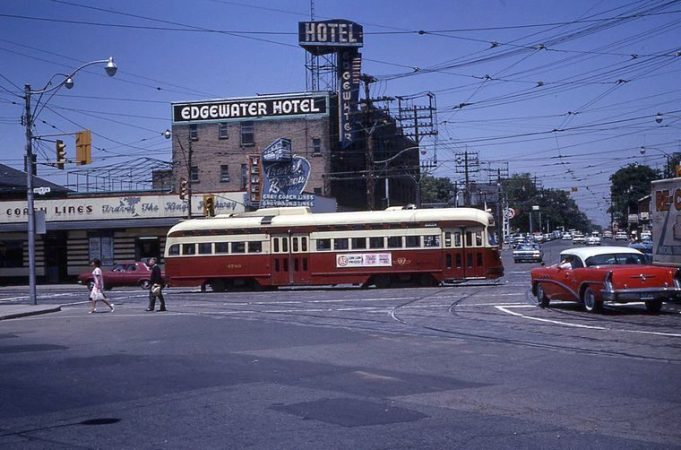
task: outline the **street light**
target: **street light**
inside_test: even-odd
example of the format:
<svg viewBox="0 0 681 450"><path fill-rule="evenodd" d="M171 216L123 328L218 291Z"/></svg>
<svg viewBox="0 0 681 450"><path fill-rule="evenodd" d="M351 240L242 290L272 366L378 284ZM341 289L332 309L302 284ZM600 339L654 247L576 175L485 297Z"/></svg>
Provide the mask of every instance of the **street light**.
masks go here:
<svg viewBox="0 0 681 450"><path fill-rule="evenodd" d="M32 143L33 139L33 128L34 122L39 112L38 107L44 94L51 93L50 97L43 103L43 108L62 86L70 89L74 86L73 76L82 69L92 65L104 63L106 74L113 77L118 69L111 56L107 59L94 61L82 65L74 70L69 75L57 74L65 77L58 85L51 86L54 75L41 90L33 90L30 84L25 84L24 89L25 111L24 121L26 142L25 146L26 156L25 166L27 173L27 204L28 220L27 229L28 233L29 273L29 296L33 304L37 304L36 287L35 246L35 219L33 187L33 176L34 168ZM35 106L35 113L31 109L31 95L39 94L40 96Z"/></svg>
<svg viewBox="0 0 681 450"><path fill-rule="evenodd" d="M372 161L376 164L385 164L385 171L386 175L384 180L385 184L386 207L390 206L389 201L389 178L387 175L387 168L389 163L408 151L420 149L420 146L413 146L402 149L394 155L384 160ZM416 203L417 207L420 207L420 183L416 181ZM421 153L425 154L425 150L422 150Z"/></svg>
<svg viewBox="0 0 681 450"><path fill-rule="evenodd" d="M673 167L672 168L672 163L677 154L677 153L670 154L658 148L652 147L641 146L639 151L641 155L645 155L648 150L652 150L658 152L666 157L667 163L665 167L665 174L664 172L665 177L671 177L675 176L675 171Z"/></svg>

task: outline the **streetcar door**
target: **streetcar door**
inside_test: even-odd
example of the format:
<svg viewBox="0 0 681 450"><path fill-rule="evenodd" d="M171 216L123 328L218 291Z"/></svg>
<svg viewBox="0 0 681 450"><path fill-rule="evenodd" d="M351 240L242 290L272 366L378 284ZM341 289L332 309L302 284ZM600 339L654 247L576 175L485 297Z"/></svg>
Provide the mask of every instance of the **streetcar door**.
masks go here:
<svg viewBox="0 0 681 450"><path fill-rule="evenodd" d="M463 279L466 277L465 254L465 250L463 246L463 236L464 230L459 228L443 230L443 238L444 270L446 279Z"/></svg>
<svg viewBox="0 0 681 450"><path fill-rule="evenodd" d="M289 237L290 259L289 268L289 280L291 284L308 284L310 280L309 253L309 236L305 234L291 234Z"/></svg>
<svg viewBox="0 0 681 450"><path fill-rule="evenodd" d="M290 284L289 279L290 257L288 234L277 234L270 237L271 260L270 264L271 270L271 280L273 285L278 286L286 285Z"/></svg>
<svg viewBox="0 0 681 450"><path fill-rule="evenodd" d="M284 234L272 235L270 244L271 252L271 277L273 285L288 285L307 284L309 280L310 269L309 264L309 235L295 233L293 234Z"/></svg>
<svg viewBox="0 0 681 450"><path fill-rule="evenodd" d="M484 265L484 255L485 251L484 240L484 227L470 227L463 230L464 261L465 269L465 276L468 278L478 278L486 276L486 271Z"/></svg>

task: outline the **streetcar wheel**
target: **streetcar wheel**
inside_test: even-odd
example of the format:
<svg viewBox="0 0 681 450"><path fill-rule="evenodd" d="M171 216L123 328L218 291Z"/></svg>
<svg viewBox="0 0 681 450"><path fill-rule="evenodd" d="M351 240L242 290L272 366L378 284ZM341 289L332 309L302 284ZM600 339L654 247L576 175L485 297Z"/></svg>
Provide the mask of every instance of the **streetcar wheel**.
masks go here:
<svg viewBox="0 0 681 450"><path fill-rule="evenodd" d="M652 314L656 314L660 312L662 305L662 301L658 300L654 300L656 301L645 301L645 305L648 312Z"/></svg>
<svg viewBox="0 0 681 450"><path fill-rule="evenodd" d="M212 280L210 283L212 291L217 292L224 292L226 287L225 282L222 280L218 279L216 280Z"/></svg>
<svg viewBox="0 0 681 450"><path fill-rule="evenodd" d="M584 307L587 312L595 313L599 313L603 311L603 303L596 300L596 297L594 293L591 288L587 288L583 296L583 301Z"/></svg>
<svg viewBox="0 0 681 450"><path fill-rule="evenodd" d="M541 284L537 284L536 289L536 297L538 301L539 306L543 308L545 308L549 306L550 302L550 300L546 295Z"/></svg>
<svg viewBox="0 0 681 450"><path fill-rule="evenodd" d="M391 284L391 279L389 275L379 275L374 278L374 283L377 288L382 289L389 288Z"/></svg>

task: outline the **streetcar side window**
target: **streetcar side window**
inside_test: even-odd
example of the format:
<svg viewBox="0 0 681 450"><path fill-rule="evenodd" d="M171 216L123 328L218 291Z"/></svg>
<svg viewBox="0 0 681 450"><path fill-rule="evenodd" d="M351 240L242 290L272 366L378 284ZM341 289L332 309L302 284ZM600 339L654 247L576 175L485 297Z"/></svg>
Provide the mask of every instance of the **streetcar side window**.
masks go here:
<svg viewBox="0 0 681 450"><path fill-rule="evenodd" d="M172 256L176 256L180 254L180 248L179 244L174 244L169 247L168 254Z"/></svg>
<svg viewBox="0 0 681 450"><path fill-rule="evenodd" d="M371 249L383 249L385 246L383 237L370 237L369 240L369 245Z"/></svg>
<svg viewBox="0 0 681 450"><path fill-rule="evenodd" d="M198 253L201 254L212 254L212 243L199 243L198 246Z"/></svg>
<svg viewBox="0 0 681 450"><path fill-rule="evenodd" d="M335 238L334 241L334 250L347 250L349 247L349 242L347 238Z"/></svg>
<svg viewBox="0 0 681 450"><path fill-rule="evenodd" d="M245 253L246 249L246 243L241 241L239 242L232 242L231 251L233 253Z"/></svg>
<svg viewBox="0 0 681 450"><path fill-rule="evenodd" d="M225 254L229 253L229 243L225 242L216 242L215 245L215 253L218 254Z"/></svg>
<svg viewBox="0 0 681 450"><path fill-rule="evenodd" d="M405 236L405 247L408 248L417 248L421 246L420 243L420 236Z"/></svg>
<svg viewBox="0 0 681 450"><path fill-rule="evenodd" d="M318 251L323 251L332 249L331 248L331 239L317 239L316 242L316 247Z"/></svg>
<svg viewBox="0 0 681 450"><path fill-rule="evenodd" d="M258 241L249 241L248 246L248 252L251 253L261 253L262 251L262 242Z"/></svg>
<svg viewBox="0 0 681 450"><path fill-rule="evenodd" d="M366 249L366 238L352 238L351 240L351 244L353 249Z"/></svg>
<svg viewBox="0 0 681 450"><path fill-rule="evenodd" d="M183 244L182 247L182 254L185 255L194 255L196 252L195 244L191 243L192 244Z"/></svg>
<svg viewBox="0 0 681 450"><path fill-rule="evenodd" d="M388 238L388 248L402 248L402 236L391 236L389 237Z"/></svg>
<svg viewBox="0 0 681 450"><path fill-rule="evenodd" d="M431 235L427 236L424 236L424 247L440 247L440 236L438 235Z"/></svg>

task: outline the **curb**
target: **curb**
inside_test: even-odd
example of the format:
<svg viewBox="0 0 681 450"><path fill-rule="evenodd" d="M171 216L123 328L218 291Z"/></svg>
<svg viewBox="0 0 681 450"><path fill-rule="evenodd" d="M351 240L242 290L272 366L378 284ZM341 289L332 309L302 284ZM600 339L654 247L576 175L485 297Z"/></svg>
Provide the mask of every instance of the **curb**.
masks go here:
<svg viewBox="0 0 681 450"><path fill-rule="evenodd" d="M56 307L48 308L42 307L38 309L24 309L13 312L4 313L0 312L0 320L4 320L24 317L29 316L45 314L50 313L57 312L61 311L61 306L54 306ZM1 307L0 311L2 311Z"/></svg>

